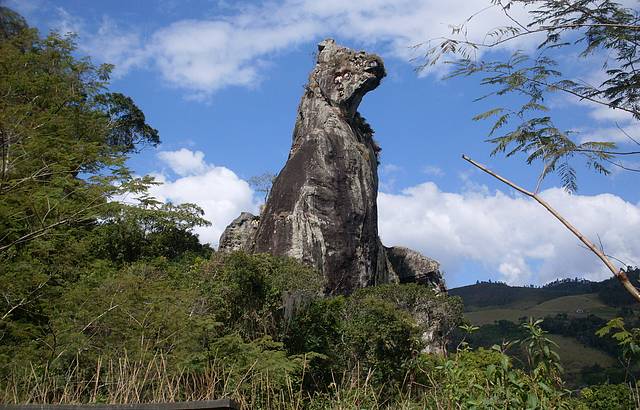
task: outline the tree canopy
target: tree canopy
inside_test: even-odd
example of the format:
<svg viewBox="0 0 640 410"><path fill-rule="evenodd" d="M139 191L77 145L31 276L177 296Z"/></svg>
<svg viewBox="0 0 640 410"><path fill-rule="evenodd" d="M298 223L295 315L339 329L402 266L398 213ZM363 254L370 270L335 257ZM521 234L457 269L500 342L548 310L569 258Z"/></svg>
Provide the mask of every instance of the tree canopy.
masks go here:
<svg viewBox="0 0 640 410"><path fill-rule="evenodd" d="M0 10L0 92L3 97L0 101L0 193L2 200L0 207L0 254L4 255L16 246L41 236L62 225L92 223L119 205L112 199L127 192L143 194L152 181L148 178L135 178L125 164L128 155L146 144L155 145L159 142L158 132L147 123L144 115L130 97L107 90L111 65L94 66L88 58L75 57L76 48L72 36L61 36L55 32L43 38L18 15L3 6Z"/></svg>
<svg viewBox="0 0 640 410"><path fill-rule="evenodd" d="M28 26L23 18L8 8L0 6L0 171L0 341L9 344L41 335L56 309L53 301L97 264L120 265L151 257L177 258L188 251L203 255L210 251L208 245L201 245L192 231L193 227L209 224L202 217L202 210L191 204L175 205L163 204L148 196L147 189L154 181L148 177L135 177L126 165L127 156L145 146L159 144L159 133L147 123L144 115L131 98L108 90L110 65L94 66L89 58L79 57L72 36L62 36L54 32L44 37ZM140 198L137 204L126 204L119 200L125 194Z"/></svg>

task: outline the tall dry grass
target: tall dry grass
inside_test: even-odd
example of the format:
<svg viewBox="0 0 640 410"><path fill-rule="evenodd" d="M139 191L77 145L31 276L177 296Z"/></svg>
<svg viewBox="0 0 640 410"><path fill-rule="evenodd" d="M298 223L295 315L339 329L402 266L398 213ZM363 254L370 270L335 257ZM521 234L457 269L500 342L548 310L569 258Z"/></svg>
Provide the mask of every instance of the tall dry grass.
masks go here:
<svg viewBox="0 0 640 410"><path fill-rule="evenodd" d="M108 360L98 359L92 372L83 372L76 361L62 374L53 374L46 369L40 370L33 366L27 369L14 369L8 378L0 382L0 403L10 404L27 403L55 404L104 403L117 403L121 404L210 400L225 398L233 398L244 408L254 408L258 407L295 409L301 408L302 391L294 387L293 381L289 379L284 388L274 385L268 372L254 372L250 369L239 377L233 373L233 369L226 370L215 361L205 368L197 371L182 370L175 372L170 371L165 356L158 354L147 360L130 358L126 353L121 358Z"/></svg>
<svg viewBox="0 0 640 410"><path fill-rule="evenodd" d="M429 379L428 386L406 379L403 387L394 392L372 382L374 373L370 370L365 372L358 367L348 372L334 376L327 391L320 393L310 393L304 390L299 375L283 378L265 371L256 371L253 366L242 373L224 367L221 360L213 360L207 367L196 370L176 370L171 368L166 357L160 354L144 359L133 359L125 353L121 358L106 360L98 359L91 371L83 370L76 360L65 372L55 373L33 367L26 369L15 369L8 378L0 381L0 404L94 404L98 403L121 404L150 403L210 400L229 398L234 400L244 409L280 409L284 410L319 409L353 410L358 409L420 409L453 410L465 407L451 397L437 381ZM640 409L640 389L636 386L630 386L634 407Z"/></svg>
<svg viewBox="0 0 640 410"><path fill-rule="evenodd" d="M242 409L273 409L296 410L305 408L320 409L359 409L364 407L373 409L394 407L404 409L419 408L411 398L411 394L398 392L402 400L391 403L381 387L374 388L372 382L373 371L362 375L359 368L334 376L328 392L311 395L302 389L302 384L290 377L285 377L284 385L280 377L276 382L269 372L255 372L252 368L240 375L232 369L225 370L214 361L209 367L195 371L171 371L165 356L158 354L147 360L130 358L126 353L121 358L108 360L98 359L91 372L83 372L76 361L62 374L56 374L33 367L26 369L15 369L8 378L0 382L0 404L95 404L99 403L124 404L210 400L230 398L239 403ZM453 408L439 406L434 408Z"/></svg>
<svg viewBox="0 0 640 410"><path fill-rule="evenodd" d="M158 354L148 360L134 359L125 354L121 358L106 360L98 359L89 377L82 371L76 360L63 374L53 374L45 369L41 371L34 367L14 370L9 377L0 383L0 404L79 404L114 403L121 404L213 400L223 398L232 398L244 409L278 409L295 410L307 408L357 409L366 404L367 408L386 408L381 389L374 389L370 383L372 371L362 377L359 370L335 376L329 392L322 395L311 396L302 389L302 384L286 376L284 386L280 379L276 383L268 372L255 372L250 369L239 376L232 369L224 370L214 362L206 368L196 372L184 370L171 373L165 356Z"/></svg>

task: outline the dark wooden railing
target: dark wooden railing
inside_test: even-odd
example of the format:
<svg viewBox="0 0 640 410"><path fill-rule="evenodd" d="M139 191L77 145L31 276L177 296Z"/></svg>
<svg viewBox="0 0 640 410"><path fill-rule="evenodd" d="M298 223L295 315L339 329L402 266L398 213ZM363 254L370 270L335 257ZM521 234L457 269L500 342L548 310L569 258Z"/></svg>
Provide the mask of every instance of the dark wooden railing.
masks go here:
<svg viewBox="0 0 640 410"><path fill-rule="evenodd" d="M225 409L229 410L239 410L240 406L235 401L228 399L221 400L181 402L169 403L120 404L94 404L78 405L62 404L58 405L48 404L0 405L0 410L221 410Z"/></svg>

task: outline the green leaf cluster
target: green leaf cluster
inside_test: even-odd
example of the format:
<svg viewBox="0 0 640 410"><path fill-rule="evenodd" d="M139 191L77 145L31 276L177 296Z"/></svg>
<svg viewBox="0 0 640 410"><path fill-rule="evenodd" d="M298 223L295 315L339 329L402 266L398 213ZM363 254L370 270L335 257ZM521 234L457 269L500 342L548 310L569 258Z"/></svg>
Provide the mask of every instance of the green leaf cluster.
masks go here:
<svg viewBox="0 0 640 410"><path fill-rule="evenodd" d="M474 120L492 120L488 141L494 145L493 154L504 154L508 157L520 153L526 155L526 164L541 162L538 186L547 175L557 172L565 189L574 192L577 188L575 164L576 158L598 173L608 174L613 167L636 172L640 171L624 161L640 155L638 150L620 150L615 142L620 136L602 135L586 141L582 138L576 138L576 132L559 128L554 121L547 102L552 95L562 93L574 99L629 113L635 121L640 119L640 88L638 80L638 45L640 41L640 13L635 9L626 8L613 0L491 0L492 7L501 11L512 24L498 28L486 34L484 40L476 41L468 37L468 27L476 15L469 17L464 24L453 28L452 36L427 50L425 66L451 55L454 69L450 77L480 75L480 83L493 91L480 98L497 97L504 104L477 115ZM566 52L577 48L581 57L600 58L605 78L599 85L573 78L560 70L558 62ZM523 37L543 35L537 52L526 54L517 49L508 59L486 60L478 57L480 51L494 48ZM519 21L511 11L514 6L528 9L529 21ZM638 145L637 138L620 128L619 133L633 144ZM578 124L574 128L583 128Z"/></svg>

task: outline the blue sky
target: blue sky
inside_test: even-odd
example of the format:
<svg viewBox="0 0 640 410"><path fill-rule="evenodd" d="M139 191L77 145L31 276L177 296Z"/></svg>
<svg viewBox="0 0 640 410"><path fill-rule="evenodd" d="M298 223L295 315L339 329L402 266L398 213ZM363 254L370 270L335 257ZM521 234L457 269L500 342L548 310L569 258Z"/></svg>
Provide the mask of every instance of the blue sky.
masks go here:
<svg viewBox="0 0 640 410"><path fill-rule="evenodd" d="M450 288L490 278L515 284L542 283L561 277L585 276L594 280L608 277L607 271L571 235L537 205L517 195L460 159L463 152L527 187L533 188L540 166L526 166L521 158L490 157L491 146L484 142L491 124L470 120L475 114L506 102L497 100L472 101L487 92L475 78L442 80L448 68L442 64L419 76L415 71L415 44L450 33L449 24L456 24L487 5L489 0L372 0L365 2L290 0L263 2L203 1L71 1L22 0L5 2L45 34L50 28L77 33L80 51L97 61L117 64L111 88L132 97L159 131L163 143L131 159L130 164L138 174L154 174L164 184L153 191L159 198L176 202L196 202L204 208L213 226L199 232L202 239L215 245L222 230L241 210L256 211L262 198L245 181L252 176L281 170L288 153L297 105L312 64L317 42L330 36L342 44L380 54L389 73L379 88L366 96L359 110L373 127L382 149L379 205L380 233L385 245L406 245L440 261ZM579 193L570 196L561 190L557 178L549 177L541 193L591 238L600 237L608 253L634 265L640 264L640 197L637 174L620 172L604 177L579 167ZM578 139L594 135L628 144L616 129L616 122L636 137L640 132L637 122L618 112L578 102L560 94L548 101L560 126L578 131ZM602 78L597 59L578 61L575 50L568 50L558 57L564 72L592 82ZM488 10L472 21L471 34L483 33L505 22L496 10ZM517 48L532 50L536 39L523 39L496 53L497 58ZM515 11L523 19L526 13Z"/></svg>

